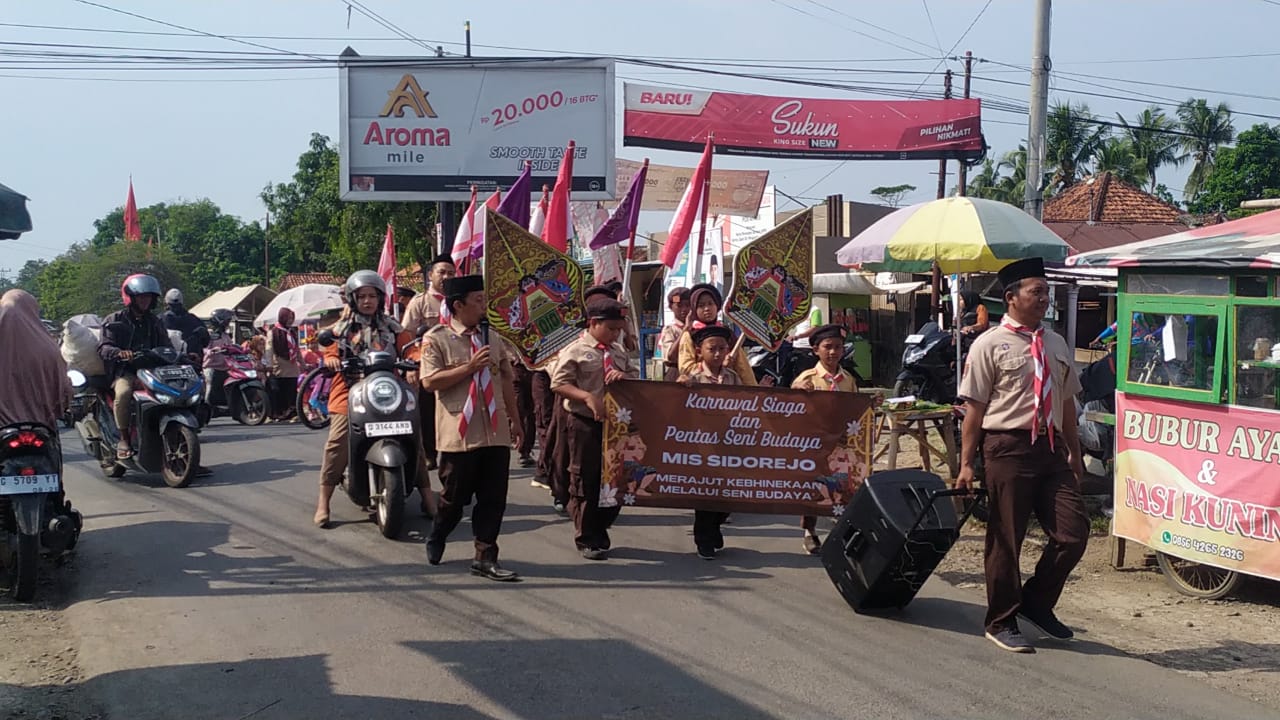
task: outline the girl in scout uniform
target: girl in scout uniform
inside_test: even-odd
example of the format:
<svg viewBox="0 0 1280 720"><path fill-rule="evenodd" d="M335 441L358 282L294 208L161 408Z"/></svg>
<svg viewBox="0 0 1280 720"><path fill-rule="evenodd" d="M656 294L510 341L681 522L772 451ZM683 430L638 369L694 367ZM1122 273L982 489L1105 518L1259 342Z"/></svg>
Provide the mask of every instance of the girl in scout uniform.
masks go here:
<svg viewBox="0 0 1280 720"><path fill-rule="evenodd" d="M693 322L688 325L679 342L678 364L680 375L689 375L695 370L698 363L695 346L691 333L696 330L708 326L719 325L719 314L724 301L720 293L713 285L701 283L693 286L690 290L690 302L693 308ZM753 371L742 348L738 348L725 362L737 375L741 385L757 385Z"/></svg>
<svg viewBox="0 0 1280 720"><path fill-rule="evenodd" d="M809 335L809 341L819 362L816 366L799 374L792 383L792 388L813 391L857 392L857 385L853 377L839 365L844 353L845 329L840 325L828 324L814 329ZM821 540L816 532L817 516L804 516L802 520L803 538L802 547L807 554L816 555L821 548Z"/></svg>
<svg viewBox="0 0 1280 720"><path fill-rule="evenodd" d="M562 432L568 452L569 494L568 510L574 521L576 546L585 559L604 560L611 545L608 530L619 514L620 506L600 507L603 454L604 386L618 380L638 377L638 373L620 339L627 321L625 307L616 300L593 296L587 305L588 329L576 341L560 351L551 381L553 392L563 400Z"/></svg>
<svg viewBox="0 0 1280 720"><path fill-rule="evenodd" d="M698 384L743 385L737 373L724 364L730 352L733 334L726 326L710 325L693 331L691 338L698 352L699 360L691 372L680 377L679 381L691 386ZM701 510L695 510L693 531L697 555L706 561L714 559L718 550L725 546L721 527L729 513Z"/></svg>

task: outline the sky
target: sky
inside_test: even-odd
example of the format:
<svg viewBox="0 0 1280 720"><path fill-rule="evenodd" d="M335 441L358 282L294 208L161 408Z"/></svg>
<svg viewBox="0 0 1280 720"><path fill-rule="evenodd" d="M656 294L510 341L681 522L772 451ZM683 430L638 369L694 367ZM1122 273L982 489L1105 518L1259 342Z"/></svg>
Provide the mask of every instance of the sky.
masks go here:
<svg viewBox="0 0 1280 720"><path fill-rule="evenodd" d="M207 198L247 221L265 216L259 194L267 184L288 181L312 131L338 137L338 85L336 69L148 70L12 55L15 51L99 53L102 46L172 50L183 55L202 51L293 52L329 57L351 46L363 55L418 55L426 50L367 17L341 0L0 0L0 110L0 182L28 195L34 230L16 241L0 241L0 272L12 277L31 258L50 258L94 233L92 221L123 205L131 176L139 205ZM361 0L359 4L425 44L461 53L464 21L471 21L474 56L564 54L694 58L811 66L816 69L754 68L746 72L905 91L940 91L944 69L962 70L961 63L941 59L971 50L976 58L972 96L1026 106L1034 6L1033 0L773 0L523 1ZM1273 30L1280 25L1280 0L1058 0L1053 11L1051 101L1085 102L1097 118L1132 117L1153 102L1171 111L1177 102L1194 95L1263 117L1236 116L1236 130L1280 119L1280 59ZM831 193L869 203L872 187L908 183L919 187L904 202L929 200L936 192L937 161L867 161L783 160L716 156L716 167L770 170L770 180L782 192L812 203ZM623 81L786 96L879 99L861 92L618 64L618 105ZM994 158L1025 140L1027 116L1015 112L983 110L983 130ZM617 108L618 157L693 166L698 155L621 146L621 107ZM665 230L670 215L644 213L641 232ZM1185 179L1186 168L1162 170L1160 180L1176 190ZM780 209L797 207L780 197Z"/></svg>

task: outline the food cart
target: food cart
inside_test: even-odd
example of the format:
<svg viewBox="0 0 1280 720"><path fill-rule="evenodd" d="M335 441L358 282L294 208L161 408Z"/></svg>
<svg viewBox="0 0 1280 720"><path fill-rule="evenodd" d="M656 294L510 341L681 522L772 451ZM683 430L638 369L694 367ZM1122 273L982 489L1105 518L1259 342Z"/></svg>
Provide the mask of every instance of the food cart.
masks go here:
<svg viewBox="0 0 1280 720"><path fill-rule="evenodd" d="M1130 540L1152 548L1167 579L1182 593L1212 599L1232 593L1246 574L1280 581L1280 210L1217 225L1198 228L1162 238L1071 256L1066 265L1118 269L1118 337L1114 514L1112 532L1119 541Z"/></svg>

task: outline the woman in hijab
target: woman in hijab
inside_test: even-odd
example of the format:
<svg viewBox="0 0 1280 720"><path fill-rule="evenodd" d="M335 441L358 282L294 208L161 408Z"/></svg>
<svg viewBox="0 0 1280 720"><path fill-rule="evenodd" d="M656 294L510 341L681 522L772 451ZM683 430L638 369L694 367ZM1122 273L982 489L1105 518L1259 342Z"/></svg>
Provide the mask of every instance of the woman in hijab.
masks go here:
<svg viewBox="0 0 1280 720"><path fill-rule="evenodd" d="M298 378L301 373L301 355L298 340L292 328L295 317L293 311L286 307L279 311L277 321L270 333L272 365L271 371L272 397L272 406L275 410L275 420L284 421L294 414Z"/></svg>
<svg viewBox="0 0 1280 720"><path fill-rule="evenodd" d="M23 422L39 423L56 430L58 420L68 406L73 393L67 374L67 367L56 344L41 321L37 301L31 294L19 289L7 291L0 300L0 427Z"/></svg>

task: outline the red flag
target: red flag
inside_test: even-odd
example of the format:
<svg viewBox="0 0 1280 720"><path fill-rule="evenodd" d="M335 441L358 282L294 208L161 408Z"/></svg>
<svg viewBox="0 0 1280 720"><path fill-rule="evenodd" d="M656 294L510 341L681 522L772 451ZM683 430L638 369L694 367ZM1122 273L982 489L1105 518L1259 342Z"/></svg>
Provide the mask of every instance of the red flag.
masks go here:
<svg viewBox="0 0 1280 720"><path fill-rule="evenodd" d="M484 204L476 208L471 227L471 238L469 248L469 259L474 260L484 257L484 238L486 230L486 209L493 209L496 213L502 204L501 189L496 189L494 193L486 200ZM468 271L470 268L470 263L468 263Z"/></svg>
<svg viewBox="0 0 1280 720"><path fill-rule="evenodd" d="M126 204L124 210L124 239L127 241L132 241L136 242L141 241L141 232L140 225L131 178L130 177L128 194Z"/></svg>
<svg viewBox="0 0 1280 720"><path fill-rule="evenodd" d="M544 242L560 252L567 252L570 229L570 193L572 181L573 158L575 151L575 142L570 140L560 166L556 183L552 192L547 215L541 236Z"/></svg>
<svg viewBox="0 0 1280 720"><path fill-rule="evenodd" d="M386 286L386 311L392 314L397 293L395 277L396 271L396 259L393 230L392 225L388 224L377 270L378 275L382 278Z"/></svg>
<svg viewBox="0 0 1280 720"><path fill-rule="evenodd" d="M695 222L704 218L703 207L706 200L705 189L711 170L712 142L708 137L702 157L684 192L669 229L668 237L661 253L661 260L670 270L674 268L680 253L687 243Z"/></svg>
<svg viewBox="0 0 1280 720"><path fill-rule="evenodd" d="M473 220L476 209L477 189L472 185L471 196L471 202L459 223L451 253L455 266L461 267L464 261L468 259L470 251L470 246L472 239L472 228Z"/></svg>

